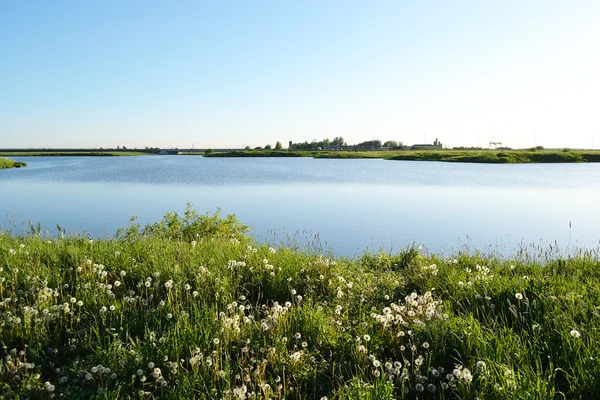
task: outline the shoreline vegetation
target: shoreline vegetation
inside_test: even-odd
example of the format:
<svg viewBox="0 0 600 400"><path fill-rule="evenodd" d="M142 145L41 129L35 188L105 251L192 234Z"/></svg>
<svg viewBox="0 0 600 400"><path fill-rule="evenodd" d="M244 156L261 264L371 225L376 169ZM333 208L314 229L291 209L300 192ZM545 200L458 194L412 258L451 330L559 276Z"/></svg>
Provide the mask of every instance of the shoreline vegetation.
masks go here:
<svg viewBox="0 0 600 400"><path fill-rule="evenodd" d="M97 151L93 150L71 151L40 150L36 150L34 151L0 151L0 156L11 156L15 157L32 156L137 156L145 154L152 154L148 152L136 151Z"/></svg>
<svg viewBox="0 0 600 400"><path fill-rule="evenodd" d="M521 150L465 149L458 150L450 149L431 149L415 148L417 149L387 150L255 150L240 150L222 151L209 149L205 150L165 150L170 155L200 155L206 157L256 158L273 157L304 157L334 159L373 159L396 160L454 162L506 164L539 163L588 163L600 162L600 150L574 150L568 149L558 150L536 149ZM0 156L11 156L15 157L32 156L125 156L154 155L159 153L159 149L102 150L89 149L85 150L38 150L0 151Z"/></svg>
<svg viewBox="0 0 600 400"><path fill-rule="evenodd" d="M5 158L1 157L0 158L0 169L16 168L25 167L27 164L23 162L20 162Z"/></svg>
<svg viewBox="0 0 600 400"><path fill-rule="evenodd" d="M0 231L0 394L4 398L55 398L346 399L467 399L594 398L600 391L600 272L599 250L582 250L568 258L559 256L556 249L523 249L510 258L465 251L449 257L428 254L413 246L396 254L367 252L353 259L321 254L317 249L257 244L247 233L247 228L233 216L200 214L189 206L183 214L169 213L159 222L142 227L132 219L131 225L109 238L93 240L85 236L46 236L33 224L30 233L18 235Z"/></svg>
<svg viewBox="0 0 600 400"><path fill-rule="evenodd" d="M203 156L208 157L304 157L338 159L373 159L396 160L453 162L514 164L521 163L571 163L600 162L600 151L588 150L570 150L563 150L431 150L399 150L377 151L312 151L252 150L225 152L213 152Z"/></svg>

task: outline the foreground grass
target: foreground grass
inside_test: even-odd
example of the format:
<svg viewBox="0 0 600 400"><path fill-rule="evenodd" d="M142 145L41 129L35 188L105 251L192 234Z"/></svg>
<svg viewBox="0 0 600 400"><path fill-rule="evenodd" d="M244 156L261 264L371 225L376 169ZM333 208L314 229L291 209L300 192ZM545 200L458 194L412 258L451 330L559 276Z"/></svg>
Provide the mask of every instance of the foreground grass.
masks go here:
<svg viewBox="0 0 600 400"><path fill-rule="evenodd" d="M562 150L558 151L548 150L529 151L515 150L463 150L459 151L451 150L402 150L380 151L285 151L251 150L247 151L223 152L210 154L206 157L303 157L349 159L376 159L401 160L482 163L567 163L592 162L600 162L600 151L586 150Z"/></svg>
<svg viewBox="0 0 600 400"><path fill-rule="evenodd" d="M473 253L446 257L424 255L413 247L395 255L366 253L357 260L339 259L315 253L255 244L234 217L222 219L216 215L199 215L189 208L184 215L167 214L162 222L143 228L135 224L112 239L95 241L82 237L43 238L35 231L26 237L0 233L0 395L4 398L97 398L354 399L432 398L447 399L517 399L594 398L600 391L600 263L597 252L583 252L577 257L547 260L543 265L523 253L512 261Z"/></svg>
<svg viewBox="0 0 600 400"><path fill-rule="evenodd" d="M0 155L17 157L18 156L136 156L146 154L146 153L131 151L29 151L19 151L15 152L0 152Z"/></svg>
<svg viewBox="0 0 600 400"><path fill-rule="evenodd" d="M26 163L12 160L0 157L0 169L13 168L18 168L26 166Z"/></svg>

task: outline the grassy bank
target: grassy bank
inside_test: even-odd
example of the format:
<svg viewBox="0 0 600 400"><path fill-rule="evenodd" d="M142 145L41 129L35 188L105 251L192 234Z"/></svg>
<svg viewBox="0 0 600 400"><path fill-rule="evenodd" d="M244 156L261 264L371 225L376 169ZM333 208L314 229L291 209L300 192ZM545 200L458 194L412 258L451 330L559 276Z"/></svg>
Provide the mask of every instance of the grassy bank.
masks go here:
<svg viewBox="0 0 600 400"><path fill-rule="evenodd" d="M199 215L189 208L185 215L167 214L163 221L146 227L134 225L111 239L94 241L81 237L42 238L36 233L24 237L0 233L0 394L4 398L89 398L362 399L425 398L454 399L521 399L594 398L600 391L600 263L597 252L583 252L579 257L546 260L545 266L523 254L512 260L470 253L446 257L424 254L413 248L397 254L366 254L355 260L329 257L311 252L257 245L233 217L223 219L215 215Z"/></svg>
<svg viewBox="0 0 600 400"><path fill-rule="evenodd" d="M318 151L307 151L265 150L249 150L245 151L221 152L215 152L211 154L203 155L206 157L308 157L317 158L340 159L359 159L370 158L375 159L390 158L405 152L402 151Z"/></svg>
<svg viewBox="0 0 600 400"><path fill-rule="evenodd" d="M18 168L26 166L26 163L12 160L0 157L0 169L13 168Z"/></svg>
<svg viewBox="0 0 600 400"><path fill-rule="evenodd" d="M561 150L557 151L551 150L526 151L518 150L463 150L459 151L451 150L402 150L380 151L287 151L250 150L250 151L222 152L205 155L209 157L306 157L340 159L376 159L427 161L459 162L478 163L567 163L590 162L600 162L600 151L586 150Z"/></svg>
<svg viewBox="0 0 600 400"><path fill-rule="evenodd" d="M459 151L445 150L443 151L411 151L403 152L392 157L389 159L396 160L437 161L454 162L491 163L566 163L589 162L600 162L600 151L551 151L547 150L535 151L497 151L493 150L473 151Z"/></svg>
<svg viewBox="0 0 600 400"><path fill-rule="evenodd" d="M16 152L0 152L0 155L17 157L20 156L136 156L146 154L146 153L131 151L30 151L20 151Z"/></svg>
<svg viewBox="0 0 600 400"><path fill-rule="evenodd" d="M206 157L229 157L233 158L252 157L308 157L313 156L309 152L283 151L271 150L273 151L265 150L250 150L248 151L217 152L215 152L208 154L199 153L198 155L202 155Z"/></svg>

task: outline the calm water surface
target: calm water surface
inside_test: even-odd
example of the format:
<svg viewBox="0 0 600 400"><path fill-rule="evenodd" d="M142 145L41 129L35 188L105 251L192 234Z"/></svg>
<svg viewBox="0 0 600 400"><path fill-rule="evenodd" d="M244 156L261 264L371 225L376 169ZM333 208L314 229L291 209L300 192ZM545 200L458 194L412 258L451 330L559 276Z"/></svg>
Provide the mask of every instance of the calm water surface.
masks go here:
<svg viewBox="0 0 600 400"><path fill-rule="evenodd" d="M196 156L141 156L133 157L14 157L29 164L26 168L0 171L0 225L17 233L30 221L38 222L51 231L59 224L73 232L85 232L96 237L114 233L116 228L126 226L134 214L142 224L159 220L166 211L183 211L187 201L199 210L212 212L221 207L223 214L233 213L251 228L257 239L269 241L292 240L299 244L319 245L340 255L355 256L366 248L396 251L414 243L435 252L450 253L464 248L512 252L522 244L556 244L565 249L577 246L597 248L600 237L600 164L560 164L496 165L374 160L321 160L306 158L204 158Z"/></svg>

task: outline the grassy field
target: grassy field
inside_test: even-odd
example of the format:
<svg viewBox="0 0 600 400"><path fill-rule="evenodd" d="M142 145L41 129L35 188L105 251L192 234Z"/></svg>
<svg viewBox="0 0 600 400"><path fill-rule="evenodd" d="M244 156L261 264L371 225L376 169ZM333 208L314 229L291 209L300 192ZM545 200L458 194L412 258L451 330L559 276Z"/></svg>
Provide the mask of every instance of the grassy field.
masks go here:
<svg viewBox="0 0 600 400"><path fill-rule="evenodd" d="M18 168L26 166L26 163L22 162L19 162L12 160L0 157L0 169L11 168Z"/></svg>
<svg viewBox="0 0 600 400"><path fill-rule="evenodd" d="M248 151L217 152L215 152L210 154L196 153L198 155L202 155L206 157L231 157L235 158L248 157L308 157L313 156L308 152L304 152L271 150L250 150Z"/></svg>
<svg viewBox="0 0 600 400"><path fill-rule="evenodd" d="M209 157L308 157L317 158L344 159L383 158L388 158L405 153L406 151L349 151L297 151L275 150L250 150L246 151L220 152L216 152L204 156Z"/></svg>
<svg viewBox="0 0 600 400"><path fill-rule="evenodd" d="M600 151L552 151L548 150L532 151L500 151L492 150L474 151L470 150L466 151L460 151L446 150L444 151L406 151L391 157L392 160L415 160L434 161L457 162L486 163L566 163L589 162L600 162Z"/></svg>
<svg viewBox="0 0 600 400"><path fill-rule="evenodd" d="M93 240L83 237L41 237L35 227L27 237L0 232L0 395L4 398L74 398L123 399L132 398L195 399L512 399L595 398L600 391L600 261L597 251L581 251L577 257L557 258L551 249L518 252L512 260L472 252L446 257L427 255L413 247L397 254L365 254L353 260L302 250L256 244L234 217L198 214L190 208L182 215L170 213L158 223L144 227L134 224L108 240Z"/></svg>
<svg viewBox="0 0 600 400"><path fill-rule="evenodd" d="M512 150L419 150L364 151L283 151L252 150L244 151L213 153L206 157L302 157L348 159L355 159L374 158L394 160L433 161L479 163L566 163L589 162L600 162L600 151L586 150L540 150L534 151Z"/></svg>
<svg viewBox="0 0 600 400"><path fill-rule="evenodd" d="M146 154L146 153L131 151L20 151L16 152L0 152L0 156L11 156L15 157L22 156L136 156Z"/></svg>

